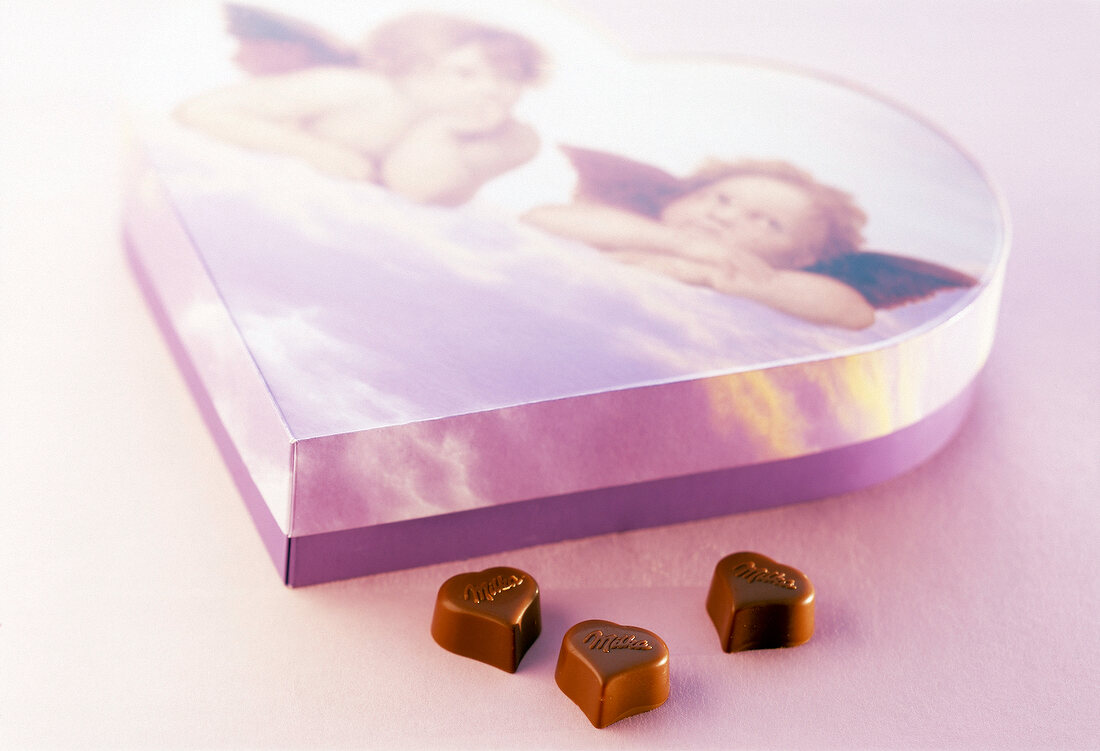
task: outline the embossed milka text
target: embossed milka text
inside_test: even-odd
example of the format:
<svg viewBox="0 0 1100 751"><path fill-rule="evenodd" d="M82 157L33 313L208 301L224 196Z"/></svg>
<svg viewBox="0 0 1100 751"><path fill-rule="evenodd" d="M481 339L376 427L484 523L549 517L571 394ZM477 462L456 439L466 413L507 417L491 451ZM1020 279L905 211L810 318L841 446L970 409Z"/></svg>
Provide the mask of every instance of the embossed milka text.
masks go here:
<svg viewBox="0 0 1100 751"><path fill-rule="evenodd" d="M745 580L752 583L764 583L792 590L797 590L796 581L788 576L784 571L772 571L766 568L758 567L754 561L741 562L731 570L731 575Z"/></svg>
<svg viewBox="0 0 1100 751"><path fill-rule="evenodd" d="M600 630L594 630L585 636L581 643L593 650L599 649L606 653L614 649L652 650L652 646L644 639L639 640L635 634L627 634L623 635L613 634L606 635Z"/></svg>
<svg viewBox="0 0 1100 751"><path fill-rule="evenodd" d="M517 587L522 584L525 580L522 576L510 575L506 577L501 574L491 579L481 582L476 585L468 584L465 588L463 596L465 600L471 600L478 605L482 600L493 601L495 596L503 592Z"/></svg>

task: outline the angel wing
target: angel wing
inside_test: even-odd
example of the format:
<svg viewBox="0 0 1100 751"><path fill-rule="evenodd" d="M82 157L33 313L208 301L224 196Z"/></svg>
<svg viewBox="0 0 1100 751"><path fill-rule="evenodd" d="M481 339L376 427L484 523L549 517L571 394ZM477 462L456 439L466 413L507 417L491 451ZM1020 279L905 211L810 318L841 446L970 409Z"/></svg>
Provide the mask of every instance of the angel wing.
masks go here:
<svg viewBox="0 0 1100 751"><path fill-rule="evenodd" d="M242 70L255 75L272 75L291 72L318 65L359 65L358 55L353 47L312 24L261 8L233 3L224 5L228 32L240 43L234 60Z"/></svg>
<svg viewBox="0 0 1100 751"><path fill-rule="evenodd" d="M851 286L861 293L873 307L881 309L892 308L924 299L943 289L974 287L979 281L968 275L934 263L882 252L859 251L844 254L835 258L819 262L802 270L831 276Z"/></svg>
<svg viewBox="0 0 1100 751"><path fill-rule="evenodd" d="M683 194L686 188L684 181L654 166L606 152L562 145L561 149L573 164L578 176L575 198L596 202L658 219L663 207L673 198Z"/></svg>

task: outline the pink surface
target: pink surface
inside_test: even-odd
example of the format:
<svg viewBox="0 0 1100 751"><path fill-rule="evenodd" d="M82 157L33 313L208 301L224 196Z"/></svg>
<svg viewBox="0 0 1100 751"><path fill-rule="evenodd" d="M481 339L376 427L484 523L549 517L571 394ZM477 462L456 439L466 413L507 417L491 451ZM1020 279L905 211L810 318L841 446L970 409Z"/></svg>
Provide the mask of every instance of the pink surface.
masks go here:
<svg viewBox="0 0 1100 751"><path fill-rule="evenodd" d="M1095 747L1100 741L1100 588L1097 579L1100 326L1097 254L1100 159L1095 141L1098 5L1079 3L690 2L667 6L601 1L592 14L625 25L625 38L640 48L741 52L814 67L858 80L928 116L970 149L1003 187L1016 226L1000 329L971 417L953 444L922 468L877 488L798 506L574 542L292 591L280 587L226 469L127 271L119 243L113 72L124 35L141 6L10 3L0 14L5 63L0 69L0 395L0 470L8 480L0 515L0 746L495 747ZM665 707L597 732L552 683L558 644L565 628L588 617L637 624L662 635L672 651L672 693ZM457 657L435 646L427 632L436 589L450 574L499 564L515 566L536 575L543 593L544 632L514 676ZM806 646L778 652L723 655L701 604L715 562L738 549L754 549L807 572L818 590L818 632ZM698 17L697 32L670 39L660 15Z"/></svg>

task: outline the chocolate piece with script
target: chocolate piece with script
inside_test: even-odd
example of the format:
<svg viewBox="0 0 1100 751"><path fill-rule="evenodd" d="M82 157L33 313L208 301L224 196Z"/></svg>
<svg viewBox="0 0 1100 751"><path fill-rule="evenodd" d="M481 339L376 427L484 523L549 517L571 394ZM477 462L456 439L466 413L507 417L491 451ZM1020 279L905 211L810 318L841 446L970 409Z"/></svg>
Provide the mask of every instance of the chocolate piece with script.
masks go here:
<svg viewBox="0 0 1100 751"><path fill-rule="evenodd" d="M507 567L494 567L478 572L463 573L449 578L439 589L430 632L436 642L451 652L484 662L509 672L515 672L523 656L538 637L541 630L541 620L538 585L531 575L518 569Z"/></svg>
<svg viewBox="0 0 1100 751"><path fill-rule="evenodd" d="M814 630L814 588L809 579L800 571L754 552L740 552L725 557L717 565L706 603L707 611L715 625L724 651L729 652L769 648L796 646L809 640Z"/></svg>
<svg viewBox="0 0 1100 751"><path fill-rule="evenodd" d="M601 620L586 620L572 627L563 638L555 675L559 688L577 704L595 727L602 728L629 716L654 709L664 703L669 694L669 651L663 640L651 631Z"/></svg>

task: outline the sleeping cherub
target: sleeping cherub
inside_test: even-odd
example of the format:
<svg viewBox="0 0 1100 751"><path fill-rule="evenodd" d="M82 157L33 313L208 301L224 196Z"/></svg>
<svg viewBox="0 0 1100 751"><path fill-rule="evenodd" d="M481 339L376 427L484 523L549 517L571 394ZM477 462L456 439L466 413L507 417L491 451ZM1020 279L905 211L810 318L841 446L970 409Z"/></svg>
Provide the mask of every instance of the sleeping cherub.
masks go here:
<svg viewBox="0 0 1100 751"><path fill-rule="evenodd" d="M970 276L932 263L861 249L865 216L847 193L815 181L809 174L784 162L768 161L709 162L693 174L681 179L657 168L608 153L568 147L564 150L580 175L573 203L535 208L527 213L524 220L549 232L595 246L620 261L671 276L683 282L754 300L777 310L811 322L853 329L865 328L875 322L875 308L889 308L929 296L940 289L969 287L978 283Z"/></svg>
<svg viewBox="0 0 1100 751"><path fill-rule="evenodd" d="M379 184L418 202L457 206L470 198L486 181L533 158L540 144L533 128L514 119L512 111L525 87L538 81L546 60L537 45L519 34L459 17L425 12L405 14L377 27L361 45L349 45L306 23L262 9L227 4L228 30L240 42L235 62L252 76L243 82L198 96L180 106L175 114L180 122L217 138L256 150L299 157L328 174Z"/></svg>

